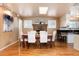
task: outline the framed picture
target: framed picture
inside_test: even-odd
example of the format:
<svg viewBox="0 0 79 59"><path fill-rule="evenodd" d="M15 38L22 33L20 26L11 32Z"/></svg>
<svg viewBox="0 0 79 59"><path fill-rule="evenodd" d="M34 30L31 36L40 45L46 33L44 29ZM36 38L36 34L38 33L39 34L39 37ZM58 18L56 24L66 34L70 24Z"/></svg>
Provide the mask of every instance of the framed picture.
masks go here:
<svg viewBox="0 0 79 59"><path fill-rule="evenodd" d="M11 32L12 30L12 28L13 24L12 26L13 22L13 17L9 15L5 14L3 16L3 23L4 21L3 26L3 31L6 32Z"/></svg>

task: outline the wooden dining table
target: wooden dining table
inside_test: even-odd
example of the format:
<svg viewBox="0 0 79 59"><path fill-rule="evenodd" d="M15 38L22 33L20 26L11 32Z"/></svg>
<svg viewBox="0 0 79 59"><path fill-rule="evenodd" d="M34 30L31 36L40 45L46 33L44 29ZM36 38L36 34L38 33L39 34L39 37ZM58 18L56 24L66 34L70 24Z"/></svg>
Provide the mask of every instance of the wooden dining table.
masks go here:
<svg viewBox="0 0 79 59"><path fill-rule="evenodd" d="M22 36L23 42L22 46L25 47L26 46L25 43L25 39L29 40L28 39L28 34L23 34ZM37 44L38 45L39 45L40 37L39 33L38 35L35 35L36 40ZM51 44L52 44L52 35L49 34L48 37L49 40L50 38L50 41L47 41ZM53 46L51 46L51 47L52 47Z"/></svg>

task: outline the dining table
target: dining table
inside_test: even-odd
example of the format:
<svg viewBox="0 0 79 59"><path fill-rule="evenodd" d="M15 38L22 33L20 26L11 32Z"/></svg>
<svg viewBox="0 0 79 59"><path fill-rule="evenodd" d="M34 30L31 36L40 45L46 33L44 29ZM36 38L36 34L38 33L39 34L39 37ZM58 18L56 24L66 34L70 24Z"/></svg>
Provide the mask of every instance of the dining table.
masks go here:
<svg viewBox="0 0 79 59"><path fill-rule="evenodd" d="M23 44L22 45L23 47L27 46L25 44L25 40L26 38L28 42L28 34L22 34L23 43L22 41ZM36 34L35 37L38 47L40 43L40 35L38 34ZM48 39L48 41L51 45L52 43L52 39L53 35L49 34L48 33L48 38L47 36ZM52 48L52 45L51 46Z"/></svg>

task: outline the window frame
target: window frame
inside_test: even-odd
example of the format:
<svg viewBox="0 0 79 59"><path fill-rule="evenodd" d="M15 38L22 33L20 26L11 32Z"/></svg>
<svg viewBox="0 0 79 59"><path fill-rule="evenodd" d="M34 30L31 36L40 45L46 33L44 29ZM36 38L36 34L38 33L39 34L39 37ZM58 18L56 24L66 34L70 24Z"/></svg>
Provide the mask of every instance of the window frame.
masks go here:
<svg viewBox="0 0 79 59"><path fill-rule="evenodd" d="M33 28L32 24L32 20L24 20L24 24L23 27L26 28ZM26 24L26 25L25 26L25 24ZM29 26L29 24L30 24L30 25Z"/></svg>
<svg viewBox="0 0 79 59"><path fill-rule="evenodd" d="M56 20L48 20L48 28L56 28ZM49 23L51 23L50 25ZM53 24L51 25L51 24Z"/></svg>

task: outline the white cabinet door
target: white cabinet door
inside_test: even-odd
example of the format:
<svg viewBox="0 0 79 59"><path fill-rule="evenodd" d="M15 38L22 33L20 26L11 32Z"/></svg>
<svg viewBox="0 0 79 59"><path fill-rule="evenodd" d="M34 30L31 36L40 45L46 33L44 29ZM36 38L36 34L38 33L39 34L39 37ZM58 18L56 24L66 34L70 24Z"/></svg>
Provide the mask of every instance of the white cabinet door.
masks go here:
<svg viewBox="0 0 79 59"><path fill-rule="evenodd" d="M68 33L67 38L67 43L73 43L74 35L73 33Z"/></svg>
<svg viewBox="0 0 79 59"><path fill-rule="evenodd" d="M74 49L79 50L79 35L75 35L74 38Z"/></svg>

